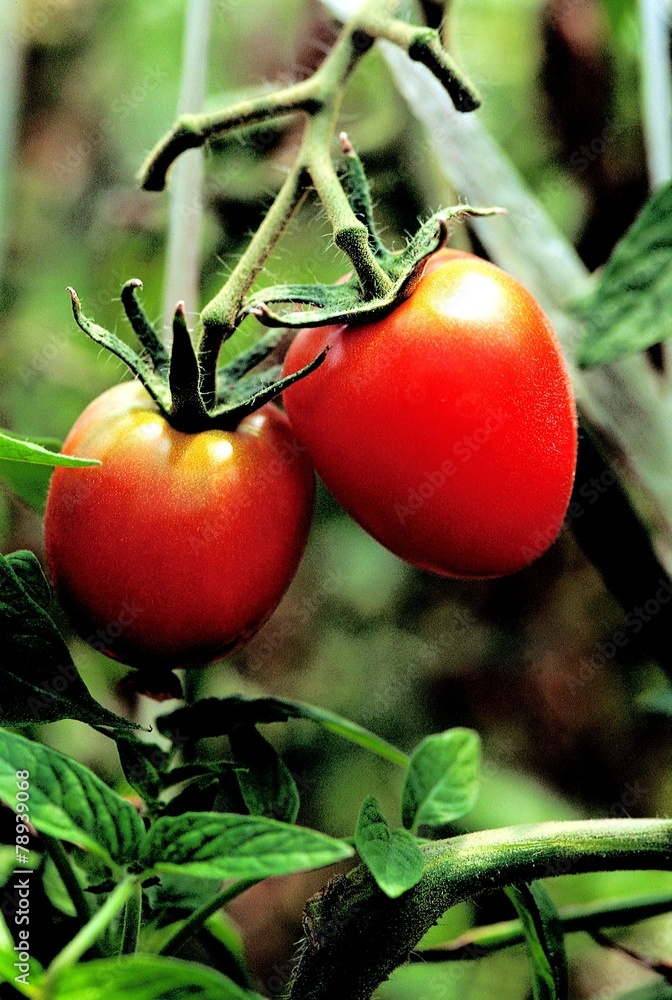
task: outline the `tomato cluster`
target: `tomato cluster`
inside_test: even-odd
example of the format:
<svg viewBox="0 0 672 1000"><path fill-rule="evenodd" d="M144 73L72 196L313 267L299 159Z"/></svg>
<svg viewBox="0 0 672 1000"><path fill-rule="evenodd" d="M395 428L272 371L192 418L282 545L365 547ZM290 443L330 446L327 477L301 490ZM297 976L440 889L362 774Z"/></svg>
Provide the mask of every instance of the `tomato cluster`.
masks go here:
<svg viewBox="0 0 672 1000"><path fill-rule="evenodd" d="M171 667L211 661L243 644L271 614L290 582L303 552L311 516L314 468L350 515L387 548L417 567L451 577L493 577L515 572L541 553L556 538L568 505L576 463L577 430L575 406L567 370L550 324L534 298L511 276L473 255L445 249L432 255L412 295L384 318L366 324L300 330L286 356L285 375L298 371L329 346L323 365L283 393L288 418L271 403L244 419L234 431L208 430L190 434L174 430L139 383L125 383L95 399L74 425L63 451L102 460L100 468L55 470L45 511L47 560L58 594L83 635L110 655L135 666Z"/></svg>

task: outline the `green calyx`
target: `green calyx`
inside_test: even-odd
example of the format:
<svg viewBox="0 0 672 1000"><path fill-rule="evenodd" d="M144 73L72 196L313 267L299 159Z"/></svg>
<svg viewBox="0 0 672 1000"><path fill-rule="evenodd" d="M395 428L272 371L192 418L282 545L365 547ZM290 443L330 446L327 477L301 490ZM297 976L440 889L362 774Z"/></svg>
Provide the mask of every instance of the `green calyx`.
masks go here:
<svg viewBox="0 0 672 1000"><path fill-rule="evenodd" d="M325 350L313 362L291 376L280 379L277 365L259 374L249 374L253 368L268 357L278 344L283 334L276 332L265 336L256 344L215 373L216 390L210 406L206 407L202 390L203 375L187 324L183 302L177 304L173 319L173 344L170 353L150 323L136 297L136 292L143 284L137 279L131 279L122 288L121 298L126 314L141 345L141 352L135 351L117 336L101 327L83 314L80 301L74 289L69 288L74 316L78 325L90 338L122 360L144 386L167 421L178 430L188 433L196 433L210 429L234 430L242 419L276 397L288 386L313 371L326 357Z"/></svg>

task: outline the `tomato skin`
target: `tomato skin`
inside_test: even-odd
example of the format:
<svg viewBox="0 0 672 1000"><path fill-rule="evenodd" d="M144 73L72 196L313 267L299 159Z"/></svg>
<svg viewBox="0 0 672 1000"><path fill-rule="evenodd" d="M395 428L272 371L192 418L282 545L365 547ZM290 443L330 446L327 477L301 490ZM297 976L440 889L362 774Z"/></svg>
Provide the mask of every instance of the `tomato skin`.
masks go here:
<svg viewBox="0 0 672 1000"><path fill-rule="evenodd" d="M300 330L288 351L283 374L293 373L330 344L330 351L321 367L283 393L286 412L327 487L355 520L388 549L419 568L458 578L489 578L516 572L542 553L556 539L569 503L576 465L577 419L571 384L557 340L537 301L512 277L491 264L463 251L443 250L431 256L412 295L385 318L367 324Z"/></svg>
<svg viewBox="0 0 672 1000"><path fill-rule="evenodd" d="M45 516L46 560L58 595L79 631L90 643L121 662L150 669L203 664L235 649L251 637L271 614L292 579L304 549L312 512L313 470L285 415L271 403L244 419L235 431L210 430L192 435L173 430L139 382L117 385L94 400L76 421L64 445L63 452L102 460L102 466L82 469L56 468L51 482Z"/></svg>

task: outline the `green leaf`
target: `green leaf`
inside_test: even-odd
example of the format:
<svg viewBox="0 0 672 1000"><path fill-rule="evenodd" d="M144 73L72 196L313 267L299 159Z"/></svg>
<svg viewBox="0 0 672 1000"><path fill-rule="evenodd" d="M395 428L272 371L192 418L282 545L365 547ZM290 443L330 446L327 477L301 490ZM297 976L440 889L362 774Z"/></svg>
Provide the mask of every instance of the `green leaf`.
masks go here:
<svg viewBox="0 0 672 1000"><path fill-rule="evenodd" d="M423 857L414 835L403 829L390 830L376 798L370 794L364 801L360 811L355 834L355 846L360 856L373 875L378 885L389 897L394 898L416 885L423 873Z"/></svg>
<svg viewBox="0 0 672 1000"><path fill-rule="evenodd" d="M238 879L259 879L322 867L350 857L354 852L348 844L315 831L286 824L264 817L217 813L191 813L159 819L149 832L142 851L141 862L146 868L154 868L158 871L178 872L203 878Z"/></svg>
<svg viewBox="0 0 672 1000"><path fill-rule="evenodd" d="M568 964L562 927L556 908L542 885L538 881L534 883L508 887L505 892L514 905L522 923L531 961L533 980L533 991L535 1000L567 1000L569 995Z"/></svg>
<svg viewBox="0 0 672 1000"><path fill-rule="evenodd" d="M11 984L17 992L26 996L35 996L36 989L43 974L43 969L39 962L31 956L28 963L29 967L25 982L17 981L16 977L24 975L26 970L17 968L14 963L19 961L17 951L7 950L3 947L0 951L0 983L6 982Z"/></svg>
<svg viewBox="0 0 672 1000"><path fill-rule="evenodd" d="M407 829L416 829L420 826L441 826L463 816L473 808L478 794L480 778L480 738L476 732L462 728L454 728L443 733L430 736L422 741L412 755L405 778L402 795L402 822Z"/></svg>
<svg viewBox="0 0 672 1000"><path fill-rule="evenodd" d="M672 289L672 184L667 184L650 197L633 225L617 245L591 293L574 307L585 320L586 328L579 354L579 363L587 367L605 364L643 350L672 335L672 317L669 306Z"/></svg>
<svg viewBox="0 0 672 1000"><path fill-rule="evenodd" d="M77 914L71 897L52 859L47 856L42 873L42 887L52 906L68 916L73 917ZM70 864L82 889L88 888L87 881L82 871L76 864L72 857L69 857Z"/></svg>
<svg viewBox="0 0 672 1000"><path fill-rule="evenodd" d="M139 729L138 725L118 716L97 703L91 696L73 662L66 644L50 614L51 594L36 557L32 553L23 551L0 557L0 683L2 691L0 706L0 726L20 726L71 718L93 725L123 730Z"/></svg>
<svg viewBox="0 0 672 1000"><path fill-rule="evenodd" d="M82 467L100 465L100 461L61 454L31 439L19 437L6 430L0 430L0 458L4 461L10 461L50 466ZM48 444L53 444L57 449L59 444L46 438Z"/></svg>
<svg viewBox="0 0 672 1000"><path fill-rule="evenodd" d="M408 762L408 757L391 744L355 723L347 720L327 710L299 702L269 697L251 698L240 695L236 695L226 698L209 698L200 700L193 705L178 709L157 719L158 730L175 742L227 735L238 725L284 722L291 718L309 719L344 738L386 759L405 767Z"/></svg>
<svg viewBox="0 0 672 1000"><path fill-rule="evenodd" d="M210 900L221 888L220 879L206 879L166 872L161 875L160 884L150 889L149 894L152 907L152 921L160 928L187 918L197 909Z"/></svg>
<svg viewBox="0 0 672 1000"><path fill-rule="evenodd" d="M118 736L116 740L120 761L126 779L131 787L146 801L156 801L163 787L163 778L160 772L168 759L168 755L155 744L146 744L131 738Z"/></svg>
<svg viewBox="0 0 672 1000"><path fill-rule="evenodd" d="M51 996L52 1000L108 1000L113 997L117 1000L176 1000L187 997L191 1000L254 1000L259 995L242 989L221 973L198 963L165 957L135 954L116 958L97 960L75 965L63 971L58 978Z"/></svg>
<svg viewBox="0 0 672 1000"><path fill-rule="evenodd" d="M670 717L672 717L672 687L667 684L653 691L644 692L637 700L638 705L645 711Z"/></svg>
<svg viewBox="0 0 672 1000"><path fill-rule="evenodd" d="M40 514L44 513L47 495L53 469L48 466L31 463L0 459L0 480L31 508ZM31 442L55 453L60 451L61 444L58 440L46 438L30 438ZM13 436L5 431L6 435Z"/></svg>
<svg viewBox="0 0 672 1000"><path fill-rule="evenodd" d="M300 803L298 790L292 775L275 749L258 731L255 726L237 726L232 731L229 738L232 752L236 762L244 766L236 774L243 798L251 814L273 818L289 823L295 823Z"/></svg>
<svg viewBox="0 0 672 1000"><path fill-rule="evenodd" d="M50 609L52 602L51 590L37 558L30 550L19 550L5 556L6 561L24 589L35 603L46 611Z"/></svg>
<svg viewBox="0 0 672 1000"><path fill-rule="evenodd" d="M102 464L97 460L80 458L60 454L61 441L49 438L21 437L3 429L0 433L0 479L21 499L38 513L43 514L51 475L55 466L85 467Z"/></svg>
<svg viewBox="0 0 672 1000"><path fill-rule="evenodd" d="M113 792L87 768L54 750L15 734L0 729L0 800L13 809L16 804L16 771L29 771L29 819L38 831L82 846L101 857L106 863L121 865L135 860L144 835L144 826L136 810Z"/></svg>

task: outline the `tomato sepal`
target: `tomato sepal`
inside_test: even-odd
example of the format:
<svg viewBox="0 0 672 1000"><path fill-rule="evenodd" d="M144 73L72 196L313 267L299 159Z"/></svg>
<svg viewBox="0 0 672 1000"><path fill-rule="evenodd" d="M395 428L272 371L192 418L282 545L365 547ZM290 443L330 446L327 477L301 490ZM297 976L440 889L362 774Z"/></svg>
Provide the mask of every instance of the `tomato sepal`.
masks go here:
<svg viewBox="0 0 672 1000"><path fill-rule="evenodd" d="M284 336L284 331L272 330L263 336L249 348L242 352L229 363L220 367L217 371L217 399L223 399L248 372L268 357L280 343Z"/></svg>
<svg viewBox="0 0 672 1000"><path fill-rule="evenodd" d="M383 295L373 299L365 299L356 276L335 285L320 285L290 284L267 287L247 297L241 311L241 315L254 315L264 326L297 329L346 324L350 325L382 319L410 296L422 276L427 259L444 246L448 237L450 220L457 218L490 216L505 213L499 207L481 208L465 205L445 209L433 216L423 224L403 251L394 255L387 253L380 262L392 282L390 290ZM272 309L273 305L289 305L288 309ZM307 305L307 309L296 309L296 305Z"/></svg>
<svg viewBox="0 0 672 1000"><path fill-rule="evenodd" d="M173 319L173 344L168 378L171 398L170 421L175 428L187 432L196 432L208 423L208 414L199 388L200 378L199 365L187 325L183 301L177 304Z"/></svg>
<svg viewBox="0 0 672 1000"><path fill-rule="evenodd" d="M142 383L156 403L162 413L168 416L170 409L170 401L166 386L164 382L152 366L145 361L130 347L114 334L100 326L83 314L81 302L74 288L68 287L74 317L77 324L92 340L109 351L123 361L126 365Z"/></svg>
<svg viewBox="0 0 672 1000"><path fill-rule="evenodd" d="M325 361L329 348L328 344L312 361L295 372L279 379L274 377L269 381L260 375L258 382L259 388L245 399L237 403L224 405L211 411L210 416L213 426L222 429L231 429L236 427L244 418L275 399L286 389L315 371Z"/></svg>
<svg viewBox="0 0 672 1000"><path fill-rule="evenodd" d="M135 293L144 286L140 279L134 278L126 282L121 291L121 301L129 322L152 366L157 373L162 376L167 372L170 361L170 357L163 343L156 333Z"/></svg>

